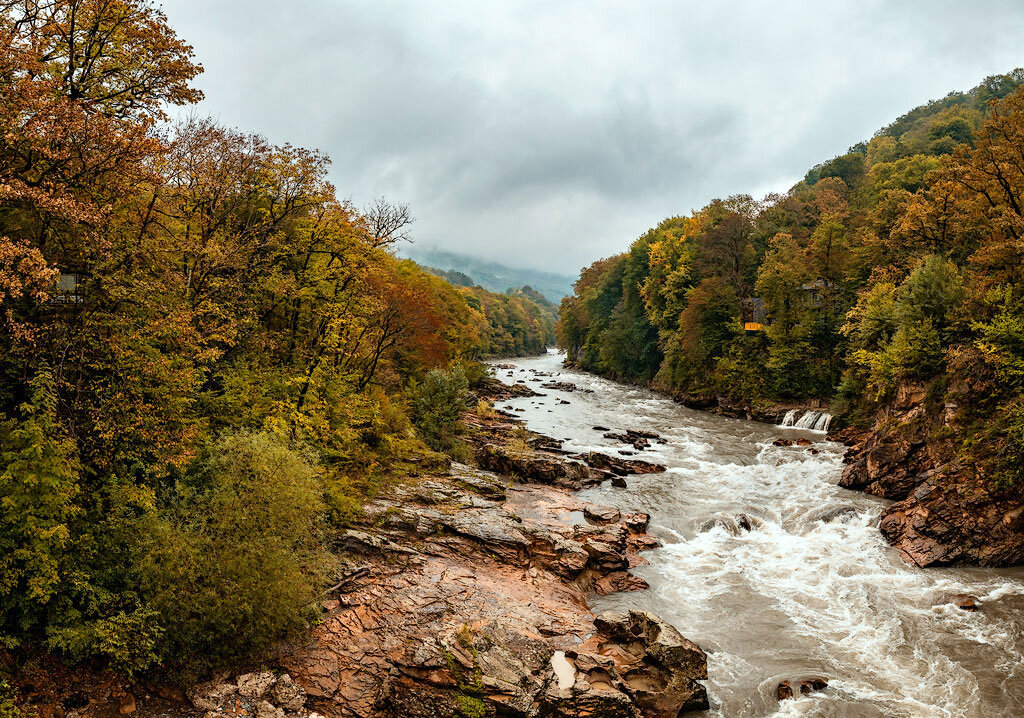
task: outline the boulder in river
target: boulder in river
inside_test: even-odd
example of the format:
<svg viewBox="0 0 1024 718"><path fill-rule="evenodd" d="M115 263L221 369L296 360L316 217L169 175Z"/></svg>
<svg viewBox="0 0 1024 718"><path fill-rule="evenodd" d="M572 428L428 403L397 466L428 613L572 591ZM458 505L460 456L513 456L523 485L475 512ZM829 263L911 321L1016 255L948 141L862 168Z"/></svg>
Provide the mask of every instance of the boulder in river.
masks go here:
<svg viewBox="0 0 1024 718"><path fill-rule="evenodd" d="M660 473L666 470L665 466L644 461L618 458L599 452L592 451L579 457L587 464L593 468L608 471L618 475L635 474Z"/></svg>
<svg viewBox="0 0 1024 718"><path fill-rule="evenodd" d="M949 602L961 609L965 611L972 612L980 610L981 605L976 596L961 593L951 596Z"/></svg>
<svg viewBox="0 0 1024 718"><path fill-rule="evenodd" d="M823 690L829 686L827 680L817 677L798 680L785 680L779 683L776 690L776 696L779 701L787 700L794 698L797 693L801 695L807 695L813 692Z"/></svg>
<svg viewBox="0 0 1024 718"><path fill-rule="evenodd" d="M735 520L730 517L722 515L717 515L705 520L699 527L698 532L703 533L719 527L723 529L728 533L732 535L738 535L740 530Z"/></svg>

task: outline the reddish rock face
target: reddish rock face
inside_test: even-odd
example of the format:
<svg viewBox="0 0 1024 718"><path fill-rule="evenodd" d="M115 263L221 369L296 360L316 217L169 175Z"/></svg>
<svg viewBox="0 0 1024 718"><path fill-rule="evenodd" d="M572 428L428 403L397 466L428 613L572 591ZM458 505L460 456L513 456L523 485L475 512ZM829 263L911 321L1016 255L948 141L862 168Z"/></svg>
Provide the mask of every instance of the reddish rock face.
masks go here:
<svg viewBox="0 0 1024 718"><path fill-rule="evenodd" d="M677 716L681 710L708 707L704 689L698 681L707 677L704 653L670 626L644 613L595 618L586 605L586 594L645 589L648 584L628 571L642 561L637 552L657 544L643 533L649 517L580 502L562 489L540 485L508 485L508 479L454 463L449 476L427 478L398 488L365 507L365 523L340 539L360 567L369 569L327 604L323 621L307 644L283 648L277 661L308 694L308 704L326 716L427 718L469 714L516 716ZM560 675L553 660L557 650L564 656Z"/></svg>
<svg viewBox="0 0 1024 718"><path fill-rule="evenodd" d="M665 466L640 460L633 460L618 458L602 453L593 451L579 457L590 467L611 472L617 475L658 473L666 471Z"/></svg>
<svg viewBox="0 0 1024 718"><path fill-rule="evenodd" d="M959 464L956 442L950 436L960 417L946 405L942 412L927 412L924 405L925 392L919 386L907 385L899 391L895 400L881 411L871 432L845 431L835 437L850 446L840 485L894 500L883 512L879 527L886 539L898 549L905 560L920 567L956 564L1003 566L1024 563L1024 494L1012 487L1001 487L974 467Z"/></svg>

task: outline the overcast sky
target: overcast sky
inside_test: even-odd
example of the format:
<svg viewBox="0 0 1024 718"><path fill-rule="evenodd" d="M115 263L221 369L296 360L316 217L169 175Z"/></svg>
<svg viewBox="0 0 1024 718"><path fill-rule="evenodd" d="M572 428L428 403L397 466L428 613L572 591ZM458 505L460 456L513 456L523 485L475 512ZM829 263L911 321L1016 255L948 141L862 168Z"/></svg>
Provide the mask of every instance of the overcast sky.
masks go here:
<svg viewBox="0 0 1024 718"><path fill-rule="evenodd" d="M378 194L410 205L418 220L413 231L418 243L515 265L575 275L581 265L618 252L665 216L688 212L721 195L785 191L812 165L840 153L912 107L1024 64L1024 2L978 0L749 2L413 0L163 0L173 27L192 45L206 70L197 83L207 96L198 111L277 142L319 148L332 156L332 177L340 194L361 205Z"/></svg>

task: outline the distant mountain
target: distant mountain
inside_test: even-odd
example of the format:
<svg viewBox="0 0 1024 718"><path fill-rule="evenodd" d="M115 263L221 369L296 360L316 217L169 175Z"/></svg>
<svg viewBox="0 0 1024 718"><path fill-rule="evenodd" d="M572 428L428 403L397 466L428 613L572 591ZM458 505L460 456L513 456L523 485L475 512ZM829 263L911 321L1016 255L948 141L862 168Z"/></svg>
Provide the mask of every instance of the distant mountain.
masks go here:
<svg viewBox="0 0 1024 718"><path fill-rule="evenodd" d="M470 277L482 287L494 292L502 293L511 288L518 289L524 286L530 286L552 302L558 305L563 297L572 293L572 285L575 280L572 276L527 269L519 269L465 255L413 246L405 249L403 254L420 264L451 273L453 277L459 274Z"/></svg>
<svg viewBox="0 0 1024 718"><path fill-rule="evenodd" d="M477 282L463 272L452 270L447 270L420 264L420 267L425 271L436 276L443 278L453 285L459 287L471 287L476 286Z"/></svg>

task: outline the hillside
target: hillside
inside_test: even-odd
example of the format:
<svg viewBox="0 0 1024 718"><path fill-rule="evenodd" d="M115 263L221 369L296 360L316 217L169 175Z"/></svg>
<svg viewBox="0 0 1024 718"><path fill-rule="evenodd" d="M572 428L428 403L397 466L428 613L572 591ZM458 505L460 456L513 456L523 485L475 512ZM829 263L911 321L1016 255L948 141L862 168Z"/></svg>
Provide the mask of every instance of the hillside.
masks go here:
<svg viewBox="0 0 1024 718"><path fill-rule="evenodd" d="M550 301L556 303L571 293L572 281L571 276L537 270L514 268L466 255L412 245L408 247L403 247L402 252L420 264L436 268L442 271L453 271L467 276L484 288L492 292L503 293L510 288L529 286L534 288Z"/></svg>
<svg viewBox="0 0 1024 718"><path fill-rule="evenodd" d="M743 194L716 200L690 215L670 217L635 240L627 252L586 267L561 308L557 339L575 365L615 378L643 382L699 406L738 406L755 415L773 405L823 399L831 402L838 423L864 432L844 482L899 501L882 519L886 535L914 562L1008 564L1024 561L1024 490L1024 279L1022 275L1024 211L1024 71L1016 70L910 111L846 153L814 167L787 193L756 200Z"/></svg>

